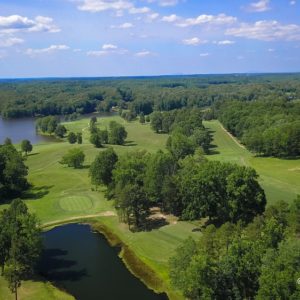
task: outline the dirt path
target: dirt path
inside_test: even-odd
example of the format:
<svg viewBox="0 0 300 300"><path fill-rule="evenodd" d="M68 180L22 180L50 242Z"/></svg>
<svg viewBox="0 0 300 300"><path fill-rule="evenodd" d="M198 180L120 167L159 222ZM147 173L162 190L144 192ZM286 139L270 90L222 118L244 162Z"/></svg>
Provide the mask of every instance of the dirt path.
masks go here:
<svg viewBox="0 0 300 300"><path fill-rule="evenodd" d="M220 124L221 128L227 133L227 135L231 137L238 146L246 150L246 147L239 142L229 131L225 129L221 123Z"/></svg>
<svg viewBox="0 0 300 300"><path fill-rule="evenodd" d="M76 221L76 220L92 218L99 217L105 217L116 216L116 213L112 211L107 211L99 213L95 214L85 215L80 216L72 217L66 219L62 219L49 222L43 223L41 226L42 228L47 227L61 223L63 223L71 221Z"/></svg>

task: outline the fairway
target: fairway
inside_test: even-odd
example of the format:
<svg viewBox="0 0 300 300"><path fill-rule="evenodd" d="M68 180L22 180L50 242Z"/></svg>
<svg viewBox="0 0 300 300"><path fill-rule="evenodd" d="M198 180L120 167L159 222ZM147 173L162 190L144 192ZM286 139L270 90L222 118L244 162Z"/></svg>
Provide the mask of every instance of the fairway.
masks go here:
<svg viewBox="0 0 300 300"><path fill-rule="evenodd" d="M207 157L212 160L217 160L225 162L230 162L253 167L259 175L259 180L266 193L268 204L273 203L279 200L284 200L289 202L296 198L297 194L300 194L300 160L284 159L265 157L256 157L231 137L222 127L219 121L208 121L204 122L205 127L209 128L214 138L213 142L214 146L212 155L208 155Z"/></svg>

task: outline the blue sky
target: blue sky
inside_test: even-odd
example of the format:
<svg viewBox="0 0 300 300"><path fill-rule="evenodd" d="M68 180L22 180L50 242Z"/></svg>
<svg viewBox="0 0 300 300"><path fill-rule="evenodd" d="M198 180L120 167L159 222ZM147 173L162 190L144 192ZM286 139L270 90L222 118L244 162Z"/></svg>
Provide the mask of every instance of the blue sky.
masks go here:
<svg viewBox="0 0 300 300"><path fill-rule="evenodd" d="M300 0L142 0L0 0L0 78L15 77L92 76L126 76L143 75L269 72L300 72Z"/></svg>

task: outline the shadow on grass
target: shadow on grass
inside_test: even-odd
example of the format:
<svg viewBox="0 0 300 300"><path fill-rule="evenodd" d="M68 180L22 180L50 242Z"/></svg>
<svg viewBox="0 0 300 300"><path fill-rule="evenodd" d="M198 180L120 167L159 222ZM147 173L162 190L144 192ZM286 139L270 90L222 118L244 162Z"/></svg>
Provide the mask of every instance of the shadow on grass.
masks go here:
<svg viewBox="0 0 300 300"><path fill-rule="evenodd" d="M136 145L138 144L133 141L125 141L124 146L138 146Z"/></svg>
<svg viewBox="0 0 300 300"><path fill-rule="evenodd" d="M162 218L148 218L146 223L145 226L145 231L151 231L157 229L158 229L164 226L169 225L169 223L165 218L161 217Z"/></svg>
<svg viewBox="0 0 300 300"><path fill-rule="evenodd" d="M33 199L35 200L40 199L47 195L48 194L50 189L54 187L52 186L54 185L48 186L44 185L46 186L35 187L31 187L27 192L26 190L20 198L23 199Z"/></svg>

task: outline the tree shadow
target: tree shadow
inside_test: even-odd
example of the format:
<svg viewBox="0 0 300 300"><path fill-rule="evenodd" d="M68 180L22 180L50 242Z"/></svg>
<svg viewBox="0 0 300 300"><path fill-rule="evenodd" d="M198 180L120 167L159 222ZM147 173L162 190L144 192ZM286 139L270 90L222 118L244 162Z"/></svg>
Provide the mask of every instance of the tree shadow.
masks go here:
<svg viewBox="0 0 300 300"><path fill-rule="evenodd" d="M43 198L44 196L48 194L50 189L54 187L53 185L49 186L43 185L45 186L36 187L32 187L27 191L24 192L20 198L23 199L33 199L35 200Z"/></svg>
<svg viewBox="0 0 300 300"><path fill-rule="evenodd" d="M137 143L133 141L125 141L124 146L137 146Z"/></svg>
<svg viewBox="0 0 300 300"><path fill-rule="evenodd" d="M47 280L55 282L66 281L79 281L83 277L87 276L86 269L82 269L76 270L73 269L77 263L75 260L71 260L63 257L68 255L68 251L54 248L51 249L47 249L43 250L40 261L37 268L39 274L47 279Z"/></svg>
<svg viewBox="0 0 300 300"><path fill-rule="evenodd" d="M164 226L169 225L169 223L165 218L161 217L159 218L148 218L145 225L145 231L151 231L157 229L158 229Z"/></svg>
<svg viewBox="0 0 300 300"><path fill-rule="evenodd" d="M221 153L217 150L215 150L218 146L214 144L211 144L208 150L208 155L212 155L219 154Z"/></svg>

